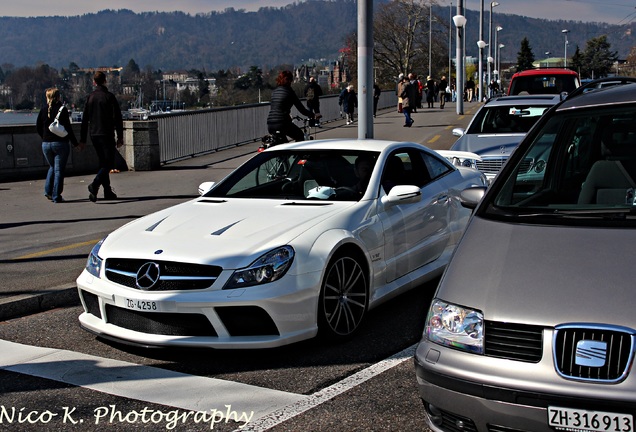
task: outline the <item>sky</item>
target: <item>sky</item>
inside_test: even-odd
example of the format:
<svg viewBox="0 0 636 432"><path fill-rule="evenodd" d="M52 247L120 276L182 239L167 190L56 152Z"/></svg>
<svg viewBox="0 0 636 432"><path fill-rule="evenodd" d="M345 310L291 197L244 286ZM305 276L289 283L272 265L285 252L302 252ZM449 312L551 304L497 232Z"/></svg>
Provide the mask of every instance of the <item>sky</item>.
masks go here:
<svg viewBox="0 0 636 432"><path fill-rule="evenodd" d="M0 16L32 17L37 16L73 16L97 12L104 9L127 9L137 12L157 11L168 12L176 10L191 14L221 11L230 7L252 11L257 10L261 7L281 7L294 2L294 0L125 0L110 0L106 2L91 0L3 0L0 9ZM499 5L493 9L493 13L506 13L553 20L566 20L600 22L606 22L610 24L625 24L636 20L636 2L630 0L498 0ZM480 0L464 0L465 7L474 10L480 10ZM486 17L490 11L490 0L484 0ZM446 6L451 5L451 0L438 0L438 4ZM453 8L457 6L457 0L452 0Z"/></svg>

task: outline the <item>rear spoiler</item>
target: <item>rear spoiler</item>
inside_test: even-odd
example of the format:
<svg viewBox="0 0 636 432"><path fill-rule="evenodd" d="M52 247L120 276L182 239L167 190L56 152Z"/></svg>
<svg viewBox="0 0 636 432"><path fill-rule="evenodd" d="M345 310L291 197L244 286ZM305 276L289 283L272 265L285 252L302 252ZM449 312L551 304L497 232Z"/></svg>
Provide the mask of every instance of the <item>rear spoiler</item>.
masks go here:
<svg viewBox="0 0 636 432"><path fill-rule="evenodd" d="M454 162L463 160L468 159L479 161L483 159L478 155L471 152L462 151L444 150L434 150L439 154L453 163L457 164Z"/></svg>

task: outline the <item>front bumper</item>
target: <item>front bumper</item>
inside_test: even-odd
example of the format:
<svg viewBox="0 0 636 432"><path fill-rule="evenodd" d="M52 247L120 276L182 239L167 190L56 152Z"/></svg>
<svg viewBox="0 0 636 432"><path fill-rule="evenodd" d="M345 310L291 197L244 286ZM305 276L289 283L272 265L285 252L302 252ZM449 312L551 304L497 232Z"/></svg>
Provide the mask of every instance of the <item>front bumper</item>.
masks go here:
<svg viewBox="0 0 636 432"><path fill-rule="evenodd" d="M193 291L153 292L130 289L103 279L95 278L84 270L77 280L78 289L84 310L79 319L81 326L92 333L131 344L145 346L174 346L236 349L241 348L267 348L280 346L316 336L318 331L316 313L320 287L320 272L297 276L289 274L275 282L261 286L229 290L210 289Z"/></svg>
<svg viewBox="0 0 636 432"><path fill-rule="evenodd" d="M541 432L555 432L548 424L548 406L631 414L636 420L636 384L633 376L619 384L612 385L577 382L563 379L556 375L551 356L544 356L539 363L525 363L476 355L443 347L424 340L418 346L415 357L415 365L419 394L424 403L428 423L433 431L444 432L460 430L473 431L496 431L505 430Z"/></svg>

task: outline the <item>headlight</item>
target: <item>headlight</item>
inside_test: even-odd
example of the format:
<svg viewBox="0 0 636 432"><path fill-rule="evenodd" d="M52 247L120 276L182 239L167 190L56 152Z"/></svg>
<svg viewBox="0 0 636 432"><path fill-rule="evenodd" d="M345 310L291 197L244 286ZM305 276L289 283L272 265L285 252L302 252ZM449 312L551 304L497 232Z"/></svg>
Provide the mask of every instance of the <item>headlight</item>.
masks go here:
<svg viewBox="0 0 636 432"><path fill-rule="evenodd" d="M100 273L102 265L102 260L99 256L99 251L105 239L102 239L93 247L88 257L86 265L86 270L92 275L98 278L100 277Z"/></svg>
<svg viewBox="0 0 636 432"><path fill-rule="evenodd" d="M483 354L483 314L475 310L444 302L438 299L434 299L431 305L427 319L425 329L425 334L429 340L438 344L481 354Z"/></svg>
<svg viewBox="0 0 636 432"><path fill-rule="evenodd" d="M284 275L291 265L295 254L294 249L289 246L282 246L263 255L251 264L247 269L236 270L224 288L225 289L233 289L265 284L279 279Z"/></svg>

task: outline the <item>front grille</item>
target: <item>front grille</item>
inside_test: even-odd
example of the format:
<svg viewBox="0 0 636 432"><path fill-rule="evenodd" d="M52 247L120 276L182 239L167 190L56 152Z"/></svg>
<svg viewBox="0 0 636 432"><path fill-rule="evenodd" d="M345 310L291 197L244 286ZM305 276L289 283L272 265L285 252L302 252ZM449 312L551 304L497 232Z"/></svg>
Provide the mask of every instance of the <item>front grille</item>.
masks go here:
<svg viewBox="0 0 636 432"><path fill-rule="evenodd" d="M560 374L566 377L588 381L617 382L625 378L634 353L635 334L620 329L603 326L588 326L579 325L573 326L569 325L560 327L555 330L554 345L554 354L556 366ZM591 341L602 342L601 346L606 347L593 355L592 362L599 364L589 365L589 360L584 352L585 344Z"/></svg>
<svg viewBox="0 0 636 432"><path fill-rule="evenodd" d="M478 170L486 174L497 174L501 169L504 164L507 160L507 158L488 158L480 161L476 161L476 166Z"/></svg>
<svg viewBox="0 0 636 432"><path fill-rule="evenodd" d="M528 362L539 362L542 357L543 333L543 327L490 321L485 321L484 340L485 355L507 359Z"/></svg>
<svg viewBox="0 0 636 432"><path fill-rule="evenodd" d="M476 161L476 168L480 171L486 174L497 174L501 169L508 159L506 156L501 158L486 158L480 161ZM526 158L519 164L519 173L525 173L529 172L532 167L534 162L532 158Z"/></svg>
<svg viewBox="0 0 636 432"><path fill-rule="evenodd" d="M222 271L222 267L197 264L166 261L160 261L145 259L128 259L110 258L106 260L105 266L107 279L117 284L125 286L129 288L138 289L136 282L137 273L143 265L150 262L158 264L160 269L160 280L148 291L191 290L210 288Z"/></svg>
<svg viewBox="0 0 636 432"><path fill-rule="evenodd" d="M101 319L101 312L99 306L98 296L92 293L80 289L80 293L86 307L86 312L97 317Z"/></svg>
<svg viewBox="0 0 636 432"><path fill-rule="evenodd" d="M153 313L137 311L125 309L110 305L106 305L106 321L116 326L135 331L150 334L156 334L174 336L204 336L215 337L218 335L205 315L199 314L165 313Z"/></svg>

